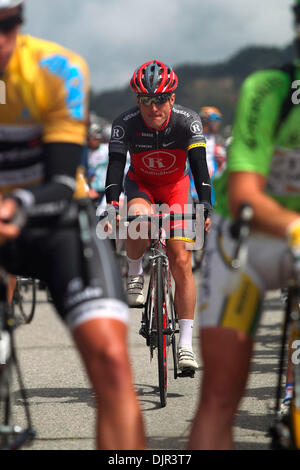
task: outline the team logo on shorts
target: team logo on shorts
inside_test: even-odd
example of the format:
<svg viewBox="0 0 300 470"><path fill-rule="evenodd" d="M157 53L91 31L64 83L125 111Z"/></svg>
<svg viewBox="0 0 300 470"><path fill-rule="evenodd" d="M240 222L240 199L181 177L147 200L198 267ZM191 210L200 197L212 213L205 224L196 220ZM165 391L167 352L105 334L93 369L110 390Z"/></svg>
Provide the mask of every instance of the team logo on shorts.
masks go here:
<svg viewBox="0 0 300 470"><path fill-rule="evenodd" d="M125 135L125 131L123 127L119 126L115 126L112 131L112 139L116 139L118 140L122 139Z"/></svg>
<svg viewBox="0 0 300 470"><path fill-rule="evenodd" d="M168 152L160 151L158 152L154 152L143 157L142 156L142 160L146 168L150 170L155 171L160 170L167 171L171 169L175 163L176 159L176 156Z"/></svg>

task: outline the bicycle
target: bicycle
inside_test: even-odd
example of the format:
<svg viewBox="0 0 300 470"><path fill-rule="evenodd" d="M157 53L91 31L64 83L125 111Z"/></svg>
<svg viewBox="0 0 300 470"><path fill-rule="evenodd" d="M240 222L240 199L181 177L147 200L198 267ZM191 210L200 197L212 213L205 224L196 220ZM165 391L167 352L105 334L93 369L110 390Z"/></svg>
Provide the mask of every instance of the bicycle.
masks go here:
<svg viewBox="0 0 300 470"><path fill-rule="evenodd" d="M146 344L150 350L150 359L152 360L154 356L154 352L157 351L158 378L160 401L161 407L165 407L167 403L168 353L170 345L172 350L174 373L174 379L181 377L189 377L193 378L195 371L189 368L184 369L181 373L178 373L177 366L176 341L176 334L180 332L177 327L178 320L173 298L171 278L171 273L169 267L169 262L166 251L166 241L163 226L164 222L178 220L196 220L196 214L189 215L161 213L155 215L145 215L129 216L119 221L126 225L135 220L139 222L150 222L150 227L156 226L156 230L148 235L151 241L149 261L150 267L150 276L146 300L143 310L140 330L138 333L146 339Z"/></svg>
<svg viewBox="0 0 300 470"><path fill-rule="evenodd" d="M281 341L278 378L275 407L275 417L270 427L269 432L271 439L271 450L300 450L300 365L298 360L293 361L294 389L290 407L287 415L280 415L279 411L280 407L282 387L282 380L287 348L290 352L295 341L300 342L300 279L295 278L290 281L287 291L287 295L285 301L285 313Z"/></svg>
<svg viewBox="0 0 300 470"><path fill-rule="evenodd" d="M16 353L14 338L14 331L19 322L16 322L16 318L14 314L14 305L9 306L6 299L7 285L7 274L2 270L0 278L0 450L14 450L18 449L25 444L30 444L33 440L35 436L35 431L33 427L29 407L28 400L23 381L20 367ZM26 423L25 428L12 424L12 376L14 367L16 369L17 377L25 413Z"/></svg>

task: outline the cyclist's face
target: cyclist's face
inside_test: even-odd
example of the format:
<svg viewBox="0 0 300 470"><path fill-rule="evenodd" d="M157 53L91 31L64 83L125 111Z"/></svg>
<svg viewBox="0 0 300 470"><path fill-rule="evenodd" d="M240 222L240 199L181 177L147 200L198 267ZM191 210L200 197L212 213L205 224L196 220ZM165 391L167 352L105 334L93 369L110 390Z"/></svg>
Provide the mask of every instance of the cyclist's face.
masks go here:
<svg viewBox="0 0 300 470"><path fill-rule="evenodd" d="M149 127L156 130L160 129L167 119L173 105L175 101L175 94L172 94L169 100L162 104L158 105L152 103L151 105L147 106L143 104L138 101L138 103L143 119L147 125Z"/></svg>
<svg viewBox="0 0 300 470"><path fill-rule="evenodd" d="M216 133L218 130L220 126L220 122L218 121L213 121L211 124L212 133Z"/></svg>
<svg viewBox="0 0 300 470"><path fill-rule="evenodd" d="M0 12L0 72L3 72L7 65L14 51L16 44L16 40L19 27L18 25L12 27L12 29L6 30L1 30L1 22L5 20L15 16L19 12L19 7L6 10Z"/></svg>
<svg viewBox="0 0 300 470"><path fill-rule="evenodd" d="M89 148L93 150L98 148L100 146L101 140L101 139L90 137L88 143Z"/></svg>
<svg viewBox="0 0 300 470"><path fill-rule="evenodd" d="M208 122L203 122L203 127L204 133L210 134L214 134L217 133L220 126L220 122L218 121L206 121Z"/></svg>

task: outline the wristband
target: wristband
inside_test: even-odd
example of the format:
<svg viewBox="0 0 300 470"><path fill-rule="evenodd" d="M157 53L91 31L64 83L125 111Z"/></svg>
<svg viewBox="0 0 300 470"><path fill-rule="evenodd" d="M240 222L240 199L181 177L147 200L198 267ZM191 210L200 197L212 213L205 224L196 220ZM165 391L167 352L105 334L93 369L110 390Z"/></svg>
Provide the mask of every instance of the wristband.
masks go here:
<svg viewBox="0 0 300 470"><path fill-rule="evenodd" d="M109 203L109 204L115 206L119 207L119 202L117 201L112 201L110 202Z"/></svg>
<svg viewBox="0 0 300 470"><path fill-rule="evenodd" d="M109 212L109 208L113 208L113 209L118 216L119 214L119 203L116 201L112 201L107 204L106 211L107 211Z"/></svg>

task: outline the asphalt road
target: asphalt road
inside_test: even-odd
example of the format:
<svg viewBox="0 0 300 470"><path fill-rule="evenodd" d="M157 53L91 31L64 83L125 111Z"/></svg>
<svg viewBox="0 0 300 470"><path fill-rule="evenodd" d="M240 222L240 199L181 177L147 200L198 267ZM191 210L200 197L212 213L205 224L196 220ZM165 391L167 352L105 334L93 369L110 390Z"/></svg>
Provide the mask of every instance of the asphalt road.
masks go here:
<svg viewBox="0 0 300 470"><path fill-rule="evenodd" d="M37 433L37 437L30 449L39 450L94 450L94 418L95 410L93 396L84 371L69 334L46 299L45 292L39 291L37 309L33 322L18 329L16 337L20 361L29 398L30 408ZM149 352L145 345L145 340L138 335L141 311L137 309L131 309L131 321L128 341L134 373L134 379L144 417L149 449L185 449L191 423L198 398L201 374L201 359L198 354L200 367L194 378L179 378L175 381L172 375L172 366L170 363L169 395L166 408L160 408L157 386L157 369L155 360L150 363ZM275 394L276 374L278 367L278 349L282 311L282 306L278 291L269 293L265 303L266 309L258 332L251 373L246 393L237 416L235 430L236 449L269 449L269 439L266 433L271 420ZM21 424L24 418L20 395L17 384L15 384L15 402L14 411L17 424ZM194 349L198 352L198 331L194 328Z"/></svg>

